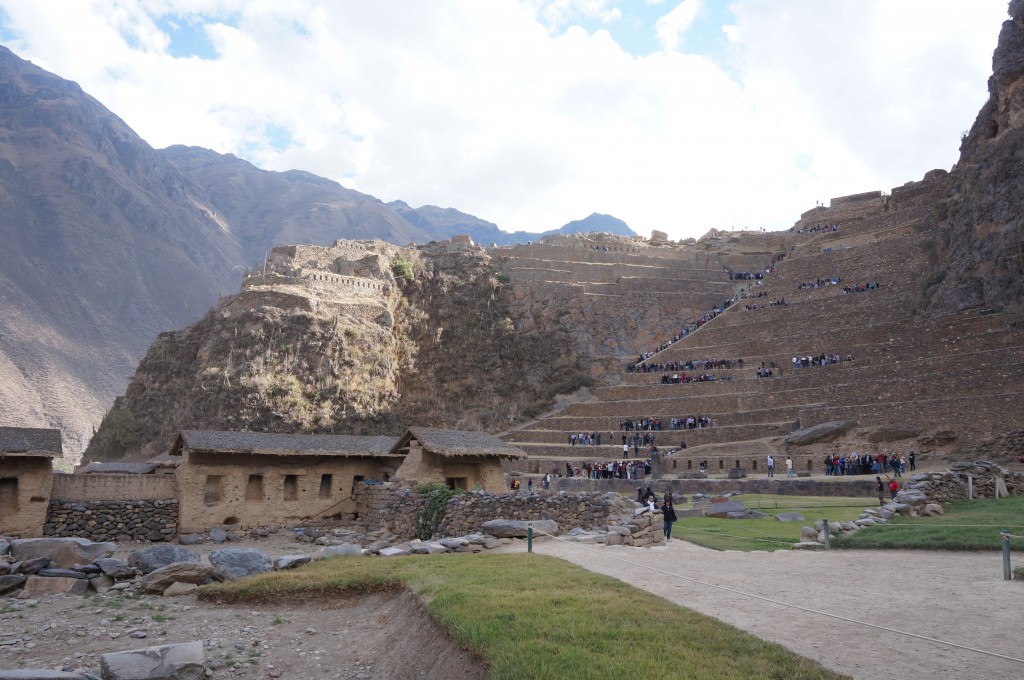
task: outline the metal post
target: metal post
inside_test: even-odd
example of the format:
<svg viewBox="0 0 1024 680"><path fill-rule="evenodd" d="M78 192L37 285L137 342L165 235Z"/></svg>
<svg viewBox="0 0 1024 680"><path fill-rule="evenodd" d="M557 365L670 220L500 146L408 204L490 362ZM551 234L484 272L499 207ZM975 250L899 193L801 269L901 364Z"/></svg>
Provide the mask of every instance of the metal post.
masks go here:
<svg viewBox="0 0 1024 680"><path fill-rule="evenodd" d="M1012 576L1011 570L1010 551L1010 535L1008 529L1001 530L1002 544L1002 552L1003 564L1004 580L1011 580Z"/></svg>
<svg viewBox="0 0 1024 680"><path fill-rule="evenodd" d="M528 537L527 535L528 542L528 552L531 553L533 552L533 531L532 522L528 522Z"/></svg>
<svg viewBox="0 0 1024 680"><path fill-rule="evenodd" d="M823 524L824 542L825 550L830 550L830 541L829 524L827 519L823 519Z"/></svg>

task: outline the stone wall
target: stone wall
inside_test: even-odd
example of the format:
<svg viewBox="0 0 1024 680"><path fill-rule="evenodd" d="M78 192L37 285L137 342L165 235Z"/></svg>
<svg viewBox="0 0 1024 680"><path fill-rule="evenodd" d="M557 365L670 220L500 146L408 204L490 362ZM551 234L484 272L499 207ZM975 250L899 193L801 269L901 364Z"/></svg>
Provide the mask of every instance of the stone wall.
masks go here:
<svg viewBox="0 0 1024 680"><path fill-rule="evenodd" d="M173 498L177 497L177 487L174 475L113 474L72 474L54 473L53 478L51 497L62 501L121 500L149 500Z"/></svg>
<svg viewBox="0 0 1024 680"><path fill-rule="evenodd" d="M554 489L575 493L586 492L597 494L610 492L635 494L638 487L649 488L660 496L667 491L679 496L697 493L716 496L732 491L747 494L769 494L807 496L835 496L874 497L877 493L873 475L840 482L815 480L804 478L786 478L783 470L782 477L750 479L727 479L597 480L582 478L556 478L552 480ZM777 467L781 467L778 460Z"/></svg>
<svg viewBox="0 0 1024 680"><path fill-rule="evenodd" d="M43 536L78 537L96 541L128 542L133 541L171 541L176 538L178 522L178 501L174 499L130 500L98 500L79 502L56 499L50 501Z"/></svg>
<svg viewBox="0 0 1024 680"><path fill-rule="evenodd" d="M620 514L632 516L632 504L626 499L605 493L587 490L574 493L549 492L529 494L519 493L466 492L449 500L444 519L437 532L438 536L460 536L480 531L484 522L494 519L510 519L529 520L550 519L556 521L563 532L579 527L588 529L618 523ZM401 488L393 484L373 485L360 484L356 496L360 519L370 528L384 528L403 539L415 537L414 525L416 513L424 506L423 498L408 488Z"/></svg>

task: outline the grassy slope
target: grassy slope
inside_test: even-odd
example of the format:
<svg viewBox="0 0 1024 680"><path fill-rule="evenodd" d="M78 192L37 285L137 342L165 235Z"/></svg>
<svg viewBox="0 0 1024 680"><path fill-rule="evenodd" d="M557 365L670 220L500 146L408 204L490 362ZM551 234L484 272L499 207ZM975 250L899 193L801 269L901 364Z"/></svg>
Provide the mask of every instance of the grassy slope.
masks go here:
<svg viewBox="0 0 1024 680"><path fill-rule="evenodd" d="M857 518L864 509L877 504L874 498L846 497L810 497L764 494L745 494L735 499L751 509L767 513L773 518L744 520L705 518L686 518L678 520L673 529L673 538L680 538L712 549L749 551L756 550L772 551L790 548L792 544L800 540L801 527L826 517L830 521L849 521ZM773 519L775 515L784 512L799 512L807 519L803 522L781 522ZM684 504L676 508L690 508L693 504Z"/></svg>
<svg viewBox="0 0 1024 680"><path fill-rule="evenodd" d="M216 601L286 601L289 595L314 597L406 587L424 598L432 614L457 642L476 652L490 665L491 677L500 680L534 678L691 678L697 679L760 678L842 678L780 646L740 631L714 619L680 607L621 582L550 557L522 554L417 556L409 559L340 558L318 562L298 570L272 573L238 581L203 587L201 598Z"/></svg>
<svg viewBox="0 0 1024 680"><path fill-rule="evenodd" d="M935 518L893 518L888 524L872 527L849 536L833 539L832 546L845 548L874 549L988 550L1001 550L1000 528L1009 528L1011 534L1024 535L1024 496L1019 495L997 500L961 501L947 505L944 516ZM1015 541L1013 547L1024 550L1024 541Z"/></svg>

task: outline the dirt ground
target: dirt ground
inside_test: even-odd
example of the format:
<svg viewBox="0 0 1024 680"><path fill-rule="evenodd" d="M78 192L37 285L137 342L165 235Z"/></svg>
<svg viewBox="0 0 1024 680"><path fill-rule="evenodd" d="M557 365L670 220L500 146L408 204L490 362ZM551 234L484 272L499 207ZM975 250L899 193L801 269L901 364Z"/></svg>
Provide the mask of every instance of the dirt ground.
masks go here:
<svg viewBox="0 0 1024 680"><path fill-rule="evenodd" d="M776 642L833 670L864 680L925 678L1012 679L1024 678L1024 664L950 647L751 598L669 575L675 574L732 589L881 626L1024 659L1024 582L1003 580L1001 554L906 551L753 552L714 551L675 539L663 547L646 549L566 543L550 539L535 545L535 552L563 558L595 572L613 576L680 605L705 613L767 640Z"/></svg>
<svg viewBox="0 0 1024 680"><path fill-rule="evenodd" d="M862 621L1020 658L1024 621L1024 583L1003 581L1000 553L963 553L855 551L750 553L713 551L680 541L652 549L572 544L548 539L535 543L535 550L623 580L676 603L713 616L856 678L1024 678L1024 664L949 647L750 598L678 578L672 574ZM410 595L400 594L367 596L343 602L291 604L285 606L217 605L197 601L195 597L125 599L113 597L56 596L31 602L0 598L0 669L24 667L84 669L99 675L99 654L174 642L207 640L207 658L215 668L212 678L327 678L341 680L399 678L485 678L487 673L473 657L456 648ZM272 556L315 551L318 547L274 537L244 545L258 548ZM121 546L116 556L122 557L137 546ZM193 547L206 552L221 546L203 545ZM524 550L515 544L500 550Z"/></svg>
<svg viewBox="0 0 1024 680"><path fill-rule="evenodd" d="M380 680L396 678L419 678L425 680L486 679L486 668L472 655L458 648L412 595L400 592L321 602L293 603L282 606L220 605L197 601L196 595L169 598L147 595L138 597L61 595L25 601L0 597L0 670L20 668L81 669L99 676L101 654L150 646L205 640L207 665L213 672L210 678ZM320 547L295 543L281 537L254 542L232 543L230 547L255 547L272 556L313 552ZM121 545L115 556L124 557L138 545ZM206 553L221 546L207 544L189 547Z"/></svg>

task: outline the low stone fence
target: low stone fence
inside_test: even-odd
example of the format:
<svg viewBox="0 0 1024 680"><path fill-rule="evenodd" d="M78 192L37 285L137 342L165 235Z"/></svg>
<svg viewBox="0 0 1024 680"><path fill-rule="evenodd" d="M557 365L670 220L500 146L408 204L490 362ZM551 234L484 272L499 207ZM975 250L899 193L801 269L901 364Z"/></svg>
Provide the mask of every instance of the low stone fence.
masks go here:
<svg viewBox="0 0 1024 680"><path fill-rule="evenodd" d="M177 499L76 501L63 499L52 499L49 504L46 522L43 528L43 535L57 537L78 537L96 541L135 542L150 541L154 542L171 541L176 538L178 519L178 503Z"/></svg>
<svg viewBox="0 0 1024 680"><path fill-rule="evenodd" d="M585 491L576 493L550 492L512 494L474 491L461 494L451 499L446 508L445 516L436 533L437 537L456 537L480 531L485 522L495 519L533 520L548 519L556 521L563 532L577 527L588 529L618 522L620 515L632 517L633 504L625 498L603 492ZM424 499L413 490L389 484L377 485L360 484L356 496L359 517L369 528L385 528L402 539L415 537L415 516L425 505Z"/></svg>

